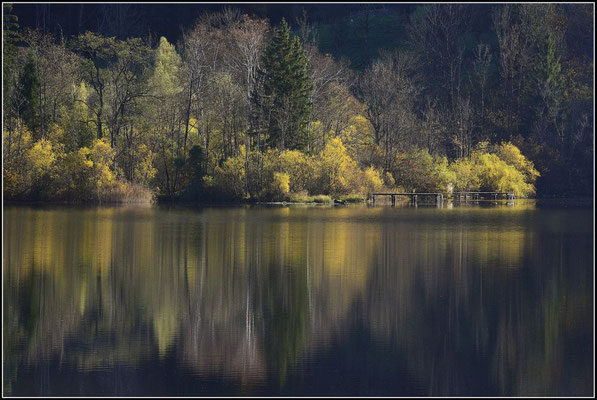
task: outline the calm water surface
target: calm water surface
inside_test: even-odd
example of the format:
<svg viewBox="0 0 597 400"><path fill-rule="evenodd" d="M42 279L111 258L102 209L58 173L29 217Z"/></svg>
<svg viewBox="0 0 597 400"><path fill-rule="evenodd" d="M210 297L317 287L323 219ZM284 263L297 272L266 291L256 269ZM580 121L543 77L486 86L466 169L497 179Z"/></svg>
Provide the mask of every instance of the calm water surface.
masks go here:
<svg viewBox="0 0 597 400"><path fill-rule="evenodd" d="M132 207L4 207L3 278L4 395L400 395L591 395L593 391L593 207L542 206L533 202L516 201L514 205L451 207L240 207L236 208Z"/></svg>

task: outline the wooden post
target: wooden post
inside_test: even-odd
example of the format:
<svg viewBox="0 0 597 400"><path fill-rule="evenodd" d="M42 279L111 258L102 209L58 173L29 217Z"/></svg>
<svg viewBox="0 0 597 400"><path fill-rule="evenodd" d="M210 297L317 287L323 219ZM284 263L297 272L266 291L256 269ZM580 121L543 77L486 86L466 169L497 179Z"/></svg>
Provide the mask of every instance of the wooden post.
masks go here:
<svg viewBox="0 0 597 400"><path fill-rule="evenodd" d="M391 198L392 206L395 206L395 195L391 195Z"/></svg>

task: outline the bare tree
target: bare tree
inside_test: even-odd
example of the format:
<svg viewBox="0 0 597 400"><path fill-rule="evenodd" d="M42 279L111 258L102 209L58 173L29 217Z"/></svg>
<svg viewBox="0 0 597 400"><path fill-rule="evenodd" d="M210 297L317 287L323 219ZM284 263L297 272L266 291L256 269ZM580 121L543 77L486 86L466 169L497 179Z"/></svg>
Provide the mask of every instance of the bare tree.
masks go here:
<svg viewBox="0 0 597 400"><path fill-rule="evenodd" d="M468 6L460 4L432 4L424 14L413 18L408 27L408 38L413 49L420 58L428 76L439 78L433 81L439 83L434 91L435 96L454 106L459 83L463 49L459 39L467 29L470 16Z"/></svg>
<svg viewBox="0 0 597 400"><path fill-rule="evenodd" d="M552 5L538 5L534 4L512 5L499 5L493 12L493 23L499 46L500 71L503 81L503 98L506 111L506 125L507 133L511 135L518 133L522 114L522 102L525 92L525 85L528 80L537 56L537 46L546 36L550 32L545 23L545 21L553 11Z"/></svg>
<svg viewBox="0 0 597 400"><path fill-rule="evenodd" d="M480 122L479 127L483 133L485 129L486 92L489 76L489 70L492 59L492 55L487 44L479 43L474 52L475 58L473 62L473 66L474 72L479 89L480 103Z"/></svg>
<svg viewBox="0 0 597 400"><path fill-rule="evenodd" d="M221 64L222 56L225 45L223 34L219 26L221 18L213 14L204 14L197 22L195 26L191 31L184 33L181 46L183 50L183 66L182 72L185 83L185 94L184 107L186 111L184 142L185 150L189 131L191 117L193 113L199 121L202 117L205 103L204 94L208 77L216 71ZM210 126L208 121L202 126L201 133L203 138L206 155L205 159L208 159L210 135Z"/></svg>
<svg viewBox="0 0 597 400"><path fill-rule="evenodd" d="M254 111L252 97L255 94L257 82L257 73L261 56L265 47L265 39L268 28L267 22L263 20L251 19L245 15L229 28L230 42L230 50L226 58L230 67L239 74L245 87L245 97L246 121L250 121ZM249 149L248 136L246 136L247 142L245 143L247 150Z"/></svg>
<svg viewBox="0 0 597 400"><path fill-rule="evenodd" d="M456 108L453 121L454 131L452 138L453 142L457 149L457 156L461 158L470 156L474 142L474 111L471 103L470 98L458 97L456 104Z"/></svg>
<svg viewBox="0 0 597 400"><path fill-rule="evenodd" d="M444 137L446 129L444 120L445 116L440 112L436 101L427 96L420 128L422 132L419 142L421 146L427 149L430 154L438 153L444 141Z"/></svg>
<svg viewBox="0 0 597 400"><path fill-rule="evenodd" d="M408 134L413 131L415 121L414 110L414 102L420 91L411 76L414 66L414 59L408 54L396 52L392 54L388 53L384 54L381 59L375 61L372 66L363 73L359 82L359 94L366 104L368 117L374 128L375 143L383 148L384 156L384 169L389 170L393 164L396 153L399 149L405 147Z"/></svg>

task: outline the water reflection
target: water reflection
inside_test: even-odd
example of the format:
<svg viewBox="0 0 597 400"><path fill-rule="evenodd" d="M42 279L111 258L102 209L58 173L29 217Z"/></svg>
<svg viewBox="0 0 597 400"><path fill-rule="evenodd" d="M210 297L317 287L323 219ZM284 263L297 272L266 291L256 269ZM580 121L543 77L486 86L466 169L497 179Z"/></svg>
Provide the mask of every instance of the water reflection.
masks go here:
<svg viewBox="0 0 597 400"><path fill-rule="evenodd" d="M593 285L592 210L536 209L533 203L518 202L514 206L429 208L344 207L216 208L198 210L179 208L6 208L4 215L4 387L7 394L252 394L531 395L590 394L592 389Z"/></svg>

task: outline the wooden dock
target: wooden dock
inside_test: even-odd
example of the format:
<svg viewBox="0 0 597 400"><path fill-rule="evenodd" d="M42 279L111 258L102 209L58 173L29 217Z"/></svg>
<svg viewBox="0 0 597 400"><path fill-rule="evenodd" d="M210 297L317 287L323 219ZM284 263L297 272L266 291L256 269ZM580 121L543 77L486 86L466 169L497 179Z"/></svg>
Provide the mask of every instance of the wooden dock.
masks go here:
<svg viewBox="0 0 597 400"><path fill-rule="evenodd" d="M474 192L453 192L452 194L453 198L460 200L465 200L465 201L469 199L473 200L477 200L483 198L487 198L495 200L502 197L508 200L516 199L514 193L510 192L501 192L479 191Z"/></svg>
<svg viewBox="0 0 597 400"><path fill-rule="evenodd" d="M445 196L445 193L435 192L405 193L397 192L391 192L387 193L379 192L370 194L374 205L375 204L377 196L390 196L392 206L396 205L396 196L405 196L409 197L412 204L417 204L419 197L433 197L436 204L443 204ZM452 192L452 198L461 201L474 200L478 200L482 198L496 200L499 198L504 198L508 200L516 199L514 193L510 192L500 192L478 191L476 192Z"/></svg>
<svg viewBox="0 0 597 400"><path fill-rule="evenodd" d="M417 204L419 196L424 197L434 197L436 204L442 204L444 201L444 194L439 192L433 193L424 193L426 192L418 193L396 193L373 193L371 194L374 205L376 201L376 196L391 196L391 200L393 207L396 203L396 196L408 196L412 204Z"/></svg>

